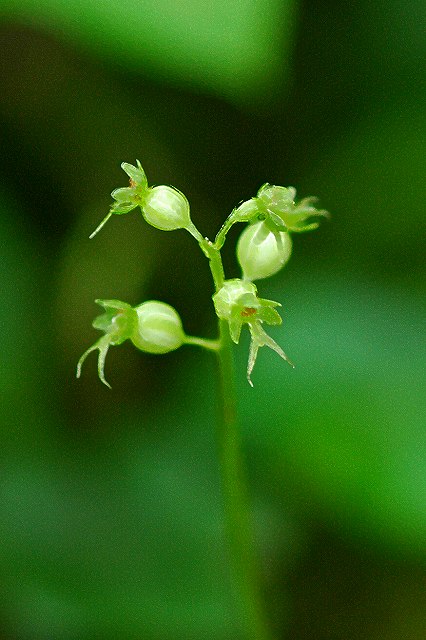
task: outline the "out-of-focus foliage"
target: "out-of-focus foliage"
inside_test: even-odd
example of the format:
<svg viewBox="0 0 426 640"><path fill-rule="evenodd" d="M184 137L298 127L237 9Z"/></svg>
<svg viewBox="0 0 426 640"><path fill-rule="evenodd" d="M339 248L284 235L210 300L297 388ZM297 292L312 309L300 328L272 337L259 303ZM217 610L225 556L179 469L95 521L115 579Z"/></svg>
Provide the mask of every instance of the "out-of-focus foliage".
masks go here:
<svg viewBox="0 0 426 640"><path fill-rule="evenodd" d="M192 220L210 237L238 202L254 196L262 183L295 185L301 197L315 193L333 218L313 234L294 238L293 256L281 274L259 284L259 295L283 303L283 325L270 331L296 365L294 372L273 353L262 349L253 376L254 390L246 383L247 336L236 349L240 408L270 613L282 637L318 640L419 640L424 629L425 507L425 462L424 227L426 132L424 78L426 47L421 29L424 3L310 2L295 6L278 2L176 3L165 11L162 3L2 2L0 6L1 83L0 304L2 319L0 373L0 636L13 640L145 638L177 640L238 638L239 628L227 567L214 439L216 381L213 356L186 347L165 357L143 356L126 344L111 350L105 373L114 389L104 389L97 379L95 357L88 359L80 382L74 379L77 358L98 335L89 326L97 311L94 298L120 298L134 305L153 297L178 308L188 334L215 335L211 291L206 265L188 234L152 230L137 212L111 220L92 242L87 238L112 203L108 192L123 179L119 162L141 160L151 184L173 184L190 199ZM228 277L240 276L233 250L234 229L224 250Z"/></svg>
<svg viewBox="0 0 426 640"><path fill-rule="evenodd" d="M137 72L142 70L152 76L164 78L179 86L187 86L197 90L209 90L241 103L247 99L260 104L276 93L277 84L282 82L283 54L288 51L294 24L295 0L216 0L206 3L189 0L174 2L163 0L130 1L126 0L88 0L69 2L65 0L2 0L0 11L9 17L24 19L60 34L66 42L77 42L87 50L128 71Z"/></svg>
<svg viewBox="0 0 426 640"><path fill-rule="evenodd" d="M385 545L398 554L409 553L421 560L425 560L426 510L424 495L424 432L425 398L423 392L426 351L422 327L422 297L414 298L402 289L379 285L371 279L360 280L352 277L338 277L332 272L307 275L305 269L296 285L289 274L287 290L288 321L277 330L279 340L297 363L296 374L289 379L276 359L269 361L262 353L261 375L254 376L257 405L256 415L250 409L250 395L242 384L242 410L248 440L260 437L256 425L266 425L261 440L265 448L265 458L275 470L277 482L288 490L288 485L306 483L314 500L334 514L338 526L344 528L347 536L366 537L375 547ZM281 287L273 286L267 291L277 297ZM282 397L282 407L270 399ZM269 387L269 394L262 393L265 387Z"/></svg>

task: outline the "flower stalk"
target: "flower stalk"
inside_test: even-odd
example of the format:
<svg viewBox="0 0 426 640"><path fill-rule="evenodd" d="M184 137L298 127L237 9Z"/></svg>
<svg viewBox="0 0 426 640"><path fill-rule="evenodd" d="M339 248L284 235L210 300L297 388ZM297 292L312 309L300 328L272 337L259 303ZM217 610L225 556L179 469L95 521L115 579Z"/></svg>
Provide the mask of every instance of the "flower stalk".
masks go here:
<svg viewBox="0 0 426 640"><path fill-rule="evenodd" d="M120 300L97 300L105 312L93 321L93 327L105 333L81 357L77 366L77 377L81 376L83 362L92 351L98 351L98 372L100 380L109 387L104 374L105 361L108 349L129 339L138 350L154 354L165 354L186 345L194 345L216 353L218 363L220 408L217 433L224 505L226 537L228 541L233 580L241 605L241 615L247 640L274 640L266 617L262 583L251 516L238 421L232 343L238 344L242 330L246 325L251 337L247 369L247 380L252 387L251 375L260 348L267 346L293 367L283 349L265 332L264 325L280 325L282 320L277 310L281 306L278 302L260 298L254 281L272 276L283 268L291 256L292 246L290 234L312 230L319 224L311 219L328 215L325 211L316 209L313 198L306 198L296 205L294 189L265 184L259 190L256 196L238 205L226 219L213 242L203 236L191 220L189 203L184 194L169 185L151 186L138 160L136 166L126 163L121 165L129 178L129 186L116 189L111 194L114 201L108 213L89 238L94 237L113 215L124 215L138 208L147 223L161 231L186 230L197 242L202 252L208 259L214 286L213 302L218 322L219 336L215 340L186 335L178 311L164 302L150 300L134 307ZM226 279L221 254L229 229L238 222L247 224L237 244L237 257L242 270L242 278Z"/></svg>

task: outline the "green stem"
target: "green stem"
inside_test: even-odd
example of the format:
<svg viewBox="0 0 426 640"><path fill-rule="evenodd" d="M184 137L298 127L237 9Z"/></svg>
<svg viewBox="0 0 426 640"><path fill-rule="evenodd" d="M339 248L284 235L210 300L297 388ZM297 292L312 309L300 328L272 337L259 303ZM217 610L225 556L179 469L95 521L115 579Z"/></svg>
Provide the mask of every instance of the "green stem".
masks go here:
<svg viewBox="0 0 426 640"><path fill-rule="evenodd" d="M220 320L220 329L221 349L217 352L219 366L221 401L221 418L219 425L218 434L225 513L225 523L233 570L233 576L243 607L243 618L246 624L246 637L252 640L274 640L266 620L256 550L252 528L246 479L241 449L240 433L237 416L233 354L227 321Z"/></svg>
<svg viewBox="0 0 426 640"><path fill-rule="evenodd" d="M216 293L223 285L225 278L222 260L221 258L220 251L214 246L212 242L205 238L200 242L200 246L202 250L209 259L210 267L214 282L215 289Z"/></svg>
<svg viewBox="0 0 426 640"><path fill-rule="evenodd" d="M225 241L227 233L235 222L232 213L225 221L218 233L217 233L214 244L215 248L219 250L221 249Z"/></svg>
<svg viewBox="0 0 426 640"><path fill-rule="evenodd" d="M194 336L190 336L186 335L185 338L185 344L199 346L206 349L213 351L218 351L221 347L220 340L213 340Z"/></svg>
<svg viewBox="0 0 426 640"><path fill-rule="evenodd" d="M219 347L217 351L219 368L221 407L221 415L218 424L218 441L225 514L225 524L235 585L242 604L242 618L245 622L247 640L273 640L265 615L260 576L250 514L247 486L241 449L240 434L238 422L232 344L227 321L219 320ZM219 248L207 239L203 239L200 246L209 259L216 292L222 287L225 279L223 265Z"/></svg>

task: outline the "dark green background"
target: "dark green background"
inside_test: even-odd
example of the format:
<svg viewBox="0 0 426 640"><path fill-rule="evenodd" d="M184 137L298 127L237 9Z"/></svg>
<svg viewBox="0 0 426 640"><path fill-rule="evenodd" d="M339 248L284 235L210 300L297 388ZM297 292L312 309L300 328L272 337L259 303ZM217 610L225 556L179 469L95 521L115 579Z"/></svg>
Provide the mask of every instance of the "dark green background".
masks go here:
<svg viewBox="0 0 426 640"><path fill-rule="evenodd" d="M261 350L250 389L245 378L248 339L236 349L240 411L269 609L279 638L307 640L419 640L424 633L426 552L424 270L426 116L424 6L420 0L352 3L268 0L153 2L66 0L0 0L0 210L0 421L0 638L7 640L239 640L239 619L229 580L215 447L215 370L212 356L188 347L166 357L148 357L126 344L109 352L106 371L112 392L98 382L94 355L86 363L81 381L73 377L78 357L97 335L89 326L96 313L94 298L119 298L134 304L156 297L178 307L188 334L215 335L208 268L188 233L163 233L147 226L137 212L112 220L92 242L87 237L108 210L111 189L127 184L119 162L140 159L152 184L174 184L190 198L193 221L211 237L236 203L252 196L263 182L295 186L301 196L316 195L333 216L315 233L295 238L294 255L283 273L258 284L261 296L283 302L284 324L270 332L297 365L293 372L272 353ZM231 232L224 254L228 277L238 277Z"/></svg>

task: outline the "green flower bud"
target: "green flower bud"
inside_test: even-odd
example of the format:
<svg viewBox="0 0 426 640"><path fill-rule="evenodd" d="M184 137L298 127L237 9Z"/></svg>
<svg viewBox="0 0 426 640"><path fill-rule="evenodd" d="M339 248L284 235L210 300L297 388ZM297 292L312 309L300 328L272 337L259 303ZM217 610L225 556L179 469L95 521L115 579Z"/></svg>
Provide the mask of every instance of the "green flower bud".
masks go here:
<svg viewBox="0 0 426 640"><path fill-rule="evenodd" d="M93 351L98 350L98 373L101 380L106 386L111 387L105 379L104 370L106 355L111 345L118 345L128 339L139 349L146 352L156 354L163 354L178 348L185 342L186 338L179 315L174 308L165 303L157 301L148 301L134 308L124 302L117 300L96 300L96 303L104 307L105 312L94 320L93 327L106 333L102 337L86 350L79 360L77 367L77 377L80 378L82 366L87 356ZM188 338L189 343L192 338Z"/></svg>
<svg viewBox="0 0 426 640"><path fill-rule="evenodd" d="M163 354L179 348L185 341L185 336L180 317L176 310L168 304L157 301L148 301L136 307L137 320L130 338L133 344L138 348L143 351L154 354Z"/></svg>
<svg viewBox="0 0 426 640"><path fill-rule="evenodd" d="M190 215L190 211L189 204L185 196L179 191L173 187L161 185L149 189L145 196L142 208L143 215L146 221L151 225L161 230L168 231L184 228L186 229L192 226Z"/></svg>
<svg viewBox="0 0 426 640"><path fill-rule="evenodd" d="M256 286L251 282L238 279L226 280L221 288L213 297L216 313L219 318L228 322L231 337L234 342L238 344L243 324L248 326L251 336L251 340L247 372L248 383L252 386L251 375L257 356L260 347L267 346L273 350L292 366L291 362L281 348L262 328L262 324L277 325L281 324L282 320L275 308L282 305L274 301L258 298Z"/></svg>
<svg viewBox="0 0 426 640"><path fill-rule="evenodd" d="M268 224L262 221L250 225L242 232L237 245L237 257L243 271L243 277L248 280L255 280L265 278L273 275L279 271L286 263L290 257L292 249L292 242L289 234L281 231L271 230Z"/></svg>

